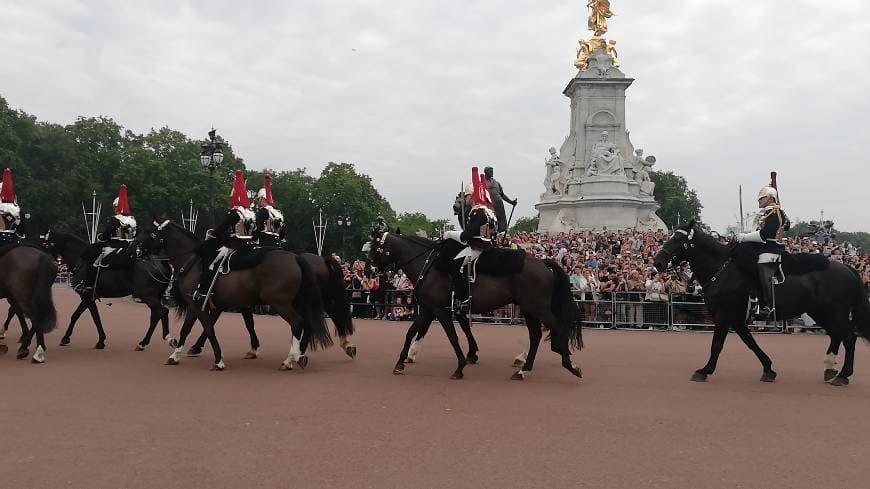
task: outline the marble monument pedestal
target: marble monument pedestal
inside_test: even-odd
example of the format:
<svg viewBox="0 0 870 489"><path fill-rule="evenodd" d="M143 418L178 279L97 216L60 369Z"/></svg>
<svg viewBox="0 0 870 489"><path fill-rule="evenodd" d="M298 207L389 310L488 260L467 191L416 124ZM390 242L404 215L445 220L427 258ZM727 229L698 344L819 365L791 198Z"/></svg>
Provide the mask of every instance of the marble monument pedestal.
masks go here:
<svg viewBox="0 0 870 489"><path fill-rule="evenodd" d="M660 207L652 197L640 194L638 183L619 175L586 177L577 182L570 182L567 187L567 195L545 199L536 205L540 217L539 231L551 233L592 230L590 231L637 229L643 231L668 228L654 212Z"/></svg>

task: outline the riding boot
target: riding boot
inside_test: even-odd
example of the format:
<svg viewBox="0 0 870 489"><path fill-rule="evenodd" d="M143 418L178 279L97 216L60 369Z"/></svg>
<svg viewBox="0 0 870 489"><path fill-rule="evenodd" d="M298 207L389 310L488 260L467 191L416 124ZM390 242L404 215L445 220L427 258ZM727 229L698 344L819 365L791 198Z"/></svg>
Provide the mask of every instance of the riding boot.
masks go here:
<svg viewBox="0 0 870 489"><path fill-rule="evenodd" d="M452 278L453 296L453 312L460 313L465 308L467 308L470 302L468 281L465 272L465 267L460 266L459 270L455 270L451 277Z"/></svg>
<svg viewBox="0 0 870 489"><path fill-rule="evenodd" d="M779 262L773 262L771 263L758 263L758 270L762 291L763 299L758 312L758 317L764 319L772 318L774 314L774 285L773 280L779 268Z"/></svg>

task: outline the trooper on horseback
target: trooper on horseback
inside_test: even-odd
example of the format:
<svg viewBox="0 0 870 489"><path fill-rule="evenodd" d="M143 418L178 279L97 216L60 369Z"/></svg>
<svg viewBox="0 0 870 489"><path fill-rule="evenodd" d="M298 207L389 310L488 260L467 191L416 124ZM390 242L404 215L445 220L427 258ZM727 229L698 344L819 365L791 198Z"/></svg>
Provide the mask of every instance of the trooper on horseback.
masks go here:
<svg viewBox="0 0 870 489"><path fill-rule="evenodd" d="M284 217L280 210L274 208L274 199L272 194L271 181L270 176L266 175L264 185L257 193L257 199L255 204L257 208L255 230L253 236L255 242L260 246L279 247L284 243L285 229Z"/></svg>
<svg viewBox="0 0 870 489"><path fill-rule="evenodd" d="M770 185L766 185L759 190L758 197L758 204L760 209L755 219L757 231L735 235L735 240L739 243L754 243L758 253L758 274L761 285L763 301L759 301L756 316L762 319L773 318L775 313L774 290L775 278L780 269L782 255L785 251L785 247L781 241L784 234L790 227L789 219L779 204L776 183L776 174L772 172Z"/></svg>
<svg viewBox="0 0 870 489"><path fill-rule="evenodd" d="M100 269L108 267L107 259L110 255L124 251L136 236L137 226L136 220L132 215L127 193L127 188L125 184L121 184L119 190L118 197L113 201L113 205L115 214L109 218L101 232L96 235L96 241L81 256L85 273L84 279L75 286L78 290L94 290L98 279Z"/></svg>
<svg viewBox="0 0 870 489"><path fill-rule="evenodd" d="M0 246L12 243L17 243L23 236L19 234L18 230L21 220L20 209L17 203L12 176L12 172L10 168L6 168L3 173L2 182L0 185Z"/></svg>
<svg viewBox="0 0 870 489"><path fill-rule="evenodd" d="M194 301L207 297L213 288L219 273L229 273L228 261L231 254L251 248L256 215L250 208L250 204L242 170L236 170L230 201L231 208L222 221L212 232L212 236L198 247L197 252L203 259L204 263L210 263L209 267L204 267L198 288L194 293Z"/></svg>
<svg viewBox="0 0 870 489"><path fill-rule="evenodd" d="M464 192L465 205L471 207L465 227L463 231L447 231L443 237L455 240L467 246L455 256L455 261L463 260L458 266L452 267L451 274L453 289L453 311L459 311L470 304L469 284L474 282L476 278L475 267L476 262L480 255L492 249L494 245L494 239L496 234L497 218L491 207L492 202L488 194L485 177L478 174L478 167L473 167L472 172L472 182L465 187Z"/></svg>

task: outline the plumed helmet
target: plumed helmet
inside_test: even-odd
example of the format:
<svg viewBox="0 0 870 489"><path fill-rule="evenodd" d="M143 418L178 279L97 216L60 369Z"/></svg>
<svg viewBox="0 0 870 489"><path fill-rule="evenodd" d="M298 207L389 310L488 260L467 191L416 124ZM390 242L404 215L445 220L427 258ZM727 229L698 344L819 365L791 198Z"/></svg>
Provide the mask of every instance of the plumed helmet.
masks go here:
<svg viewBox="0 0 870 489"><path fill-rule="evenodd" d="M257 193L256 198L258 199L256 200L262 199L266 197L266 190L265 188L261 188Z"/></svg>
<svg viewBox="0 0 870 489"><path fill-rule="evenodd" d="M465 186L464 191L464 195L472 195L475 193L474 184L470 183Z"/></svg>
<svg viewBox="0 0 870 489"><path fill-rule="evenodd" d="M775 188L766 185L759 190L758 195L759 200L765 197L772 197L775 201L777 198L777 191Z"/></svg>
<svg viewBox="0 0 870 489"><path fill-rule="evenodd" d="M10 168L6 168L3 172L2 181L0 184L0 202L5 203L16 203L16 198L12 176L12 172Z"/></svg>
<svg viewBox="0 0 870 489"><path fill-rule="evenodd" d="M119 190L118 195L113 202L113 206L115 214L119 214L127 216L131 215L131 210L127 194L127 188L125 184L121 184Z"/></svg>

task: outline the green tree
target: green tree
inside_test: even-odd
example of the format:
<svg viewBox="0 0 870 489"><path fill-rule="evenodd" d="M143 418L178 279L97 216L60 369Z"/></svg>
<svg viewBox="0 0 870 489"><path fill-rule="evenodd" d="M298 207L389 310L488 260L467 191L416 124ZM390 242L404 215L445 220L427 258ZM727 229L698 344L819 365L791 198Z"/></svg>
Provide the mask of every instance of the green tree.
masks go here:
<svg viewBox="0 0 870 489"><path fill-rule="evenodd" d="M668 227L674 227L677 222L683 223L693 218L697 221L701 222L701 211L703 207L695 190L690 188L685 178L670 172L663 172L651 171L650 178L655 183L654 198L662 207L656 212Z"/></svg>
<svg viewBox="0 0 870 489"><path fill-rule="evenodd" d="M510 233L525 232L536 232L538 228L539 224L539 216L528 216L526 217L522 217L517 219L516 223L510 228Z"/></svg>
<svg viewBox="0 0 870 489"><path fill-rule="evenodd" d="M311 195L315 207L322 210L328 225L323 252L341 250L343 258L360 257L362 244L368 239L372 224L380 213L393 228L396 223L396 214L390 205L373 186L370 176L358 173L353 164L329 162L313 185ZM335 225L339 217L350 217L351 226L338 229Z"/></svg>

